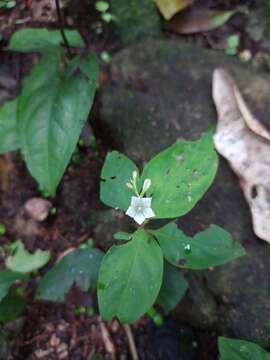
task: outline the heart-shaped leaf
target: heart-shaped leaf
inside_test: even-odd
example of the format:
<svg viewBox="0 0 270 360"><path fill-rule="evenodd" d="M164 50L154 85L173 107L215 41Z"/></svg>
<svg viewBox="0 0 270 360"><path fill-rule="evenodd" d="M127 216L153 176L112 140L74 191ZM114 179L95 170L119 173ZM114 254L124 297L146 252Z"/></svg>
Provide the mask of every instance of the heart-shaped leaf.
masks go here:
<svg viewBox="0 0 270 360"><path fill-rule="evenodd" d="M219 226L212 225L204 231L197 234L192 238L185 235L182 231L177 228L176 224L170 223L159 229L150 231L157 239L161 247L166 260L173 265L190 269L206 269L210 267L221 265L241 256L245 255L245 251L239 243L233 240L230 234Z"/></svg>
<svg viewBox="0 0 270 360"><path fill-rule="evenodd" d="M157 242L142 229L134 233L132 240L125 244L120 246L113 246L108 252L103 259L100 270L98 284L98 296L99 306L102 317L106 320L111 320L115 315L122 323L132 323L149 310L157 298L162 283L163 265L163 259L161 250Z"/></svg>

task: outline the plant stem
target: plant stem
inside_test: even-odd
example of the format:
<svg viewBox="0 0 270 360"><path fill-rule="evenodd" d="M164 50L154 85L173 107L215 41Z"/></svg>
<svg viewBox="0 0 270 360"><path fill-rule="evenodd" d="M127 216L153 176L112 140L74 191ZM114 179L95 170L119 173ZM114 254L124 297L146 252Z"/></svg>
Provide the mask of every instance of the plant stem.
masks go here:
<svg viewBox="0 0 270 360"><path fill-rule="evenodd" d="M132 360L139 360L139 359L135 343L133 335L131 329L129 325L123 325L124 329L126 333L130 350L132 358Z"/></svg>
<svg viewBox="0 0 270 360"><path fill-rule="evenodd" d="M59 24L60 28L60 32L63 39L63 42L67 51L68 57L70 57L72 56L70 46L64 31L64 19L63 19L60 7L59 0L55 0L56 6L56 8L58 19Z"/></svg>

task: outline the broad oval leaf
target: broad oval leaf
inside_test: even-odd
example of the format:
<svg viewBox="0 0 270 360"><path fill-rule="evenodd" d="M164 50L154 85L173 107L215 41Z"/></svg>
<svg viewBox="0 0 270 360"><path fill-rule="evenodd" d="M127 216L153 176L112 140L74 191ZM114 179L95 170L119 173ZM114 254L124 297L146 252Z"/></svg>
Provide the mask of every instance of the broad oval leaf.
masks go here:
<svg viewBox="0 0 270 360"><path fill-rule="evenodd" d="M27 275L15 272L8 270L4 270L0 272L0 301L6 296L9 290L9 289L14 282L18 280L25 280L28 278Z"/></svg>
<svg viewBox="0 0 270 360"><path fill-rule="evenodd" d="M17 134L17 128L16 123L17 119L16 115L17 107L17 100L12 100L14 101L9 101L0 107L0 154L3 153L13 151L19 149L19 142Z"/></svg>
<svg viewBox="0 0 270 360"><path fill-rule="evenodd" d="M63 301L66 294L69 290L71 286L75 283L84 290L88 290L90 288L96 288L99 269L103 253L97 249L79 249L73 251L60 260L52 269L47 272L40 282L38 287L37 294L38 297L48 301Z"/></svg>
<svg viewBox="0 0 270 360"><path fill-rule="evenodd" d="M63 41L61 33L59 30L48 30L45 28L38 29L36 28L24 28L26 29L21 29L15 32L12 36L9 43L8 50L12 50L20 52L43 52L48 50L48 48L59 46ZM85 45L83 40L77 30L71 30L65 29L65 35L68 41L70 46L75 47L82 47Z"/></svg>
<svg viewBox="0 0 270 360"><path fill-rule="evenodd" d="M82 74L63 72L61 66L61 53L54 52L46 55L43 59L35 68L24 84L23 92L19 98L17 117L20 143L28 167L32 175L38 182L42 190L47 192L53 196L74 151L82 129L86 121L90 109L92 105L96 88L96 83L92 80L98 75L94 73L92 79ZM91 56L87 60L94 63L97 59Z"/></svg>
<svg viewBox="0 0 270 360"><path fill-rule="evenodd" d="M270 360L270 353L266 352L263 348L258 345L254 343L242 340L226 338L224 337L218 337L218 343L219 351L221 356L221 360Z"/></svg>
<svg viewBox="0 0 270 360"><path fill-rule="evenodd" d="M152 196L152 208L157 218L169 218L178 217L184 215L192 209L208 189L215 177L218 163L217 156L213 146L212 131L209 131L197 141L190 141L180 140L170 147L160 153L149 162L144 168L142 176L143 180L147 178L151 179L152 185L147 193L148 196Z"/></svg>
<svg viewBox="0 0 270 360"><path fill-rule="evenodd" d="M157 242L142 229L135 232L131 241L124 245L112 247L105 256L102 262L99 275L98 286L98 298L99 306L102 317L106 320L111 320L115 315L122 323L131 323L139 319L154 303L158 295L162 283L163 265L163 259L161 250Z"/></svg>
<svg viewBox="0 0 270 360"><path fill-rule="evenodd" d="M12 255L8 256L5 262L6 267L10 270L17 272L24 273L29 273L33 271L37 270L47 264L51 256L50 251L45 251L38 249L32 254L28 252L25 248L23 243L19 240L9 246L12 251Z"/></svg>
<svg viewBox="0 0 270 360"><path fill-rule="evenodd" d="M159 295L157 301L163 308L167 314L174 309L177 304L178 304L185 294L188 288L188 283L181 271L174 266L170 265L167 261L164 264L164 271L162 284Z"/></svg>
<svg viewBox="0 0 270 360"><path fill-rule="evenodd" d="M133 190L129 189L125 184L131 179L133 170L138 171L136 165L128 158L124 155L116 151L113 151L107 155L104 163L101 174L100 195L101 201L105 204L112 207L121 209L125 211L129 208L132 195L134 195Z"/></svg>
<svg viewBox="0 0 270 360"><path fill-rule="evenodd" d="M161 247L166 260L173 265L183 268L198 270L220 265L224 264L238 257L245 255L245 250L238 242L234 241L229 233L220 227L212 224L208 229L195 235L193 238L185 235L174 223L170 223L159 229L150 231L157 239Z"/></svg>

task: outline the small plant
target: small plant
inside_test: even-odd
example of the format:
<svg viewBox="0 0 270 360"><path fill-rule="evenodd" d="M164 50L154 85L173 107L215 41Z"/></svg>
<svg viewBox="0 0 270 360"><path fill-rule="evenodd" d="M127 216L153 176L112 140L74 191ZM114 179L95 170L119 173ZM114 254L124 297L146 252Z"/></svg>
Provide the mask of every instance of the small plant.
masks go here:
<svg viewBox="0 0 270 360"><path fill-rule="evenodd" d="M98 71L98 61L95 55L91 54L83 58L76 56L71 59L67 56L62 45L63 39L60 31L43 29L28 29L18 30L11 38L8 49L13 51L26 52L40 52L42 56L41 60L36 64L24 81L21 93L15 100L5 103L0 109L0 154L18 149L22 152L28 168L32 175L38 182L41 192L50 196L54 196L58 185L71 158L76 146L92 105L97 85ZM70 46L84 47L84 42L77 31L65 30L65 36Z"/></svg>
<svg viewBox="0 0 270 360"><path fill-rule="evenodd" d="M168 312L176 305L184 294L188 286L187 282L179 269L188 269L199 270L223 264L245 254L244 250L240 244L234 242L230 234L218 226L213 225L193 237L186 236L173 221L160 228L152 228L152 220L176 218L184 215L192 209L208 189L214 179L218 163L212 140L212 131L208 132L195 142L180 140L173 145L156 156L145 166L141 174L135 164L125 156L116 151L108 154L101 173L100 196L102 201L107 205L124 212L138 225L138 229L132 234L121 232L115 233L114 238L127 242L122 245L114 245L103 258L100 267L98 285L98 299L101 315L106 321L116 317L123 323L131 323L137 320L151 308L156 301Z"/></svg>
<svg viewBox="0 0 270 360"><path fill-rule="evenodd" d="M25 308L25 302L24 289L29 278L29 273L34 273L48 263L51 255L48 251L37 250L31 255L24 247L23 243L19 240L6 246L3 251L3 256L5 260L5 269L0 271L0 322L7 322L15 319L22 314ZM20 287L12 288L15 283L20 285Z"/></svg>

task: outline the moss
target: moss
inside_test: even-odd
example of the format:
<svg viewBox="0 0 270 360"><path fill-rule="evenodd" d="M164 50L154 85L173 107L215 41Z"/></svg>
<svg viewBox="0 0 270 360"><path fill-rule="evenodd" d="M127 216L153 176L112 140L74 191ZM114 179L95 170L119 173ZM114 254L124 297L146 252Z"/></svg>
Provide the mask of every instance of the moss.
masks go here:
<svg viewBox="0 0 270 360"><path fill-rule="evenodd" d="M145 36L152 37L158 36L160 33L160 18L155 5L152 0L112 0L111 3L112 12L116 17L116 24L118 32L123 44L129 44L137 40L144 38Z"/></svg>

